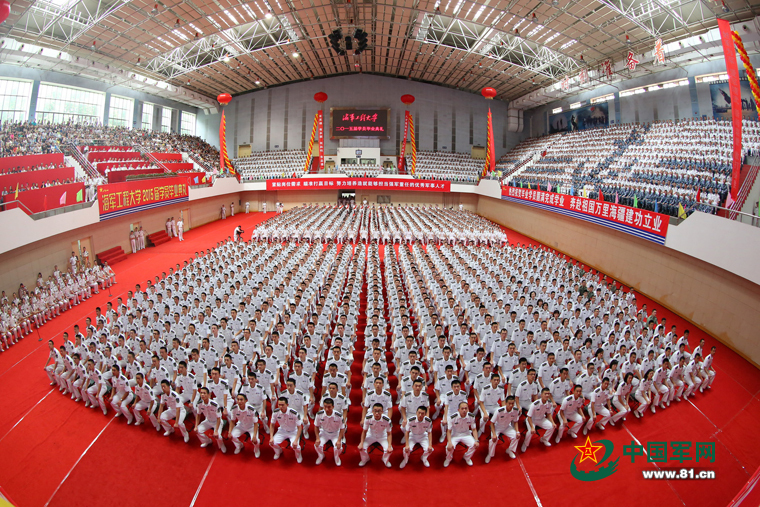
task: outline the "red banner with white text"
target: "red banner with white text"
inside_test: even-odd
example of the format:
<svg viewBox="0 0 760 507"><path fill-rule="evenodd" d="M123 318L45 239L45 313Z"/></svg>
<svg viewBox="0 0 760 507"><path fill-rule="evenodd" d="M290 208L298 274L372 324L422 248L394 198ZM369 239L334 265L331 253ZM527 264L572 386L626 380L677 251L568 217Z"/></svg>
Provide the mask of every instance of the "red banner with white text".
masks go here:
<svg viewBox="0 0 760 507"><path fill-rule="evenodd" d="M660 213L592 199L536 190L513 187L504 187L501 192L504 199L528 204L537 203L536 207L581 219L629 233L664 245L669 223L669 217Z"/></svg>
<svg viewBox="0 0 760 507"><path fill-rule="evenodd" d="M319 109L318 114L318 129L319 151L319 157L320 171L324 170L325 163L324 156L324 130L323 111Z"/></svg>
<svg viewBox="0 0 760 507"><path fill-rule="evenodd" d="M101 185L97 188L100 221L161 206L183 202L189 200L188 185L188 177L179 176L170 178L158 178Z"/></svg>
<svg viewBox="0 0 760 507"><path fill-rule="evenodd" d="M295 179L281 179L267 180L266 185L267 191L276 190L312 190L335 189L361 189L394 190L428 191L435 192L450 192L451 181L426 180L391 178L299 178Z"/></svg>

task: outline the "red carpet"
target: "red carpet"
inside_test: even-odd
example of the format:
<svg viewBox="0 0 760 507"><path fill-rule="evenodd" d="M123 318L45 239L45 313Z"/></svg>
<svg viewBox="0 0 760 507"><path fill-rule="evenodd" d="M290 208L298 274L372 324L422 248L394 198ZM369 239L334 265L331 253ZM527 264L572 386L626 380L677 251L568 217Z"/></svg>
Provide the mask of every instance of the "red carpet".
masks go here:
<svg viewBox="0 0 760 507"><path fill-rule="evenodd" d="M400 430L394 429L393 469L384 468L376 451L365 469L358 468L359 408L355 403L349 414L348 448L338 469L329 458L317 468L312 439L306 441L303 464L298 465L290 449L275 463L266 436L260 460L254 459L250 445L242 455L223 454L213 448L200 449L195 435L187 446L178 435L166 439L147 425L136 428L75 403L50 388L42 367L48 352L44 341L51 337L60 342L62 332L84 322L84 318L140 283L226 238L239 223L249 232L264 216L255 213L222 220L187 232L183 244L175 240L130 256L115 267L118 283L110 296L103 292L42 327L40 343L34 333L0 356L0 384L4 402L0 417L0 485L19 506L69 506L222 505L244 501L265 505L396 505L413 500L415 495L432 493L440 501L476 505L566 505L571 498L594 505L612 501L628 506L725 506L735 498L760 465L760 445L754 437L760 415L760 371L719 343L716 365L719 375L712 390L653 415L649 411L641 421L631 417L624 424L591 433L592 440L607 439L615 443L614 457L620 457L615 475L594 483L583 483L570 476L570 464L581 441L568 438L548 449L536 442L517 461L508 460L502 443L490 465L482 463L487 449L484 438L473 460L476 466L468 467L461 461L462 450L448 469L443 468L445 445L437 443L439 420L435 425L435 441L430 470L421 466L417 450L405 470L397 469L401 458ZM715 470L718 480L643 480L641 470L657 469L642 456L633 465L622 449L634 439L642 442L667 441L714 442L717 456L714 463L668 461L662 469L694 467ZM658 313L681 330L690 327L692 347L704 336L708 347L716 341L659 306ZM528 239L508 230L511 243L534 243ZM748 493L747 502L759 496L754 490ZM638 303L655 305L641 296Z"/></svg>

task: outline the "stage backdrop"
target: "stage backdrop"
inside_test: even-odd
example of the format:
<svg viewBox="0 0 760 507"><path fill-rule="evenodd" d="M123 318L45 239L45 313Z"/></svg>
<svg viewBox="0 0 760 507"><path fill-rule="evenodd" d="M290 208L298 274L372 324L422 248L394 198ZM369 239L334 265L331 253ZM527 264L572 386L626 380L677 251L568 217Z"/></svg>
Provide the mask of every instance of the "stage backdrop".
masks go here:
<svg viewBox="0 0 760 507"><path fill-rule="evenodd" d="M188 178L184 176L150 179L102 185L98 187L98 202L101 221L132 213L167 205L188 201Z"/></svg>
<svg viewBox="0 0 760 507"><path fill-rule="evenodd" d="M555 114L549 116L549 133L568 132L609 125L608 102L603 103L595 104L565 111L561 113Z"/></svg>
<svg viewBox="0 0 760 507"><path fill-rule="evenodd" d="M296 179L281 179L267 180L266 190L309 190L342 189L409 190L439 192L450 192L451 181L424 180L391 178L300 178Z"/></svg>
<svg viewBox="0 0 760 507"><path fill-rule="evenodd" d="M728 82L710 84L710 90L713 114L716 119L731 121L731 102ZM741 89L741 107L743 119L757 120L758 116L754 99L748 81L744 79L740 81Z"/></svg>

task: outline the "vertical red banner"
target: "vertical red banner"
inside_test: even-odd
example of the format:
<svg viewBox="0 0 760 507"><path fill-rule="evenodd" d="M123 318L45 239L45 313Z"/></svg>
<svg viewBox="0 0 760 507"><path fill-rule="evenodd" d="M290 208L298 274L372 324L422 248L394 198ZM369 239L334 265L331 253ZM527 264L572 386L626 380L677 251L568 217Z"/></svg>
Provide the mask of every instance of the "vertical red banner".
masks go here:
<svg viewBox="0 0 760 507"><path fill-rule="evenodd" d="M399 159L398 160L398 164L397 166L400 170L404 162L405 154L406 142L408 134L409 121L409 110L405 111L404 124L404 136L401 142Z"/></svg>
<svg viewBox="0 0 760 507"><path fill-rule="evenodd" d="M320 171L323 171L325 166L324 155L324 132L323 111L319 109L318 114L318 131L319 147Z"/></svg>
<svg viewBox="0 0 760 507"><path fill-rule="evenodd" d="M225 148L225 118L224 111L222 108L222 113L221 117L219 134L220 142L220 173L224 172L225 168L225 162L224 160L225 156L224 152Z"/></svg>
<svg viewBox="0 0 760 507"><path fill-rule="evenodd" d="M732 175L730 193L732 200L735 200L739 189L740 173L742 163L741 159L742 139L742 127L741 92L736 55L730 24L727 20L718 19L718 25L720 32L724 53L728 78L731 103L733 140Z"/></svg>
<svg viewBox="0 0 760 507"><path fill-rule="evenodd" d="M495 143L493 131L492 116L491 110L489 106L488 117L488 128L489 148L489 152L487 153L488 161L489 172L492 172L495 168L495 151L494 147Z"/></svg>

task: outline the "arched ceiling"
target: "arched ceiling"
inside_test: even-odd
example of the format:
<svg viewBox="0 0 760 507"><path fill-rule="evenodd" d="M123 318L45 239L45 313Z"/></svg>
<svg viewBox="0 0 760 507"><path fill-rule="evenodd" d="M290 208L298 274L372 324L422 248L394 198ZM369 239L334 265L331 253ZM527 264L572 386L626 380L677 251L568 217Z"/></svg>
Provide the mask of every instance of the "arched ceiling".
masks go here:
<svg viewBox="0 0 760 507"><path fill-rule="evenodd" d="M10 17L0 28L0 35L24 43L57 50L133 76L137 74L212 98L221 91L237 93L309 79L360 72L388 75L474 91L488 85L497 89L499 99L512 100L609 58L620 61L630 49L640 53L649 51L658 37L665 43L706 32L716 25L716 15L735 21L755 18L760 7L745 0L726 0L725 4L711 0L568 0L525 1L413 0L258 0L246 3L224 0L142 1L138 0L14 0ZM345 35L352 35L357 27L369 33L367 51L339 56L329 45L328 35L337 28Z"/></svg>

